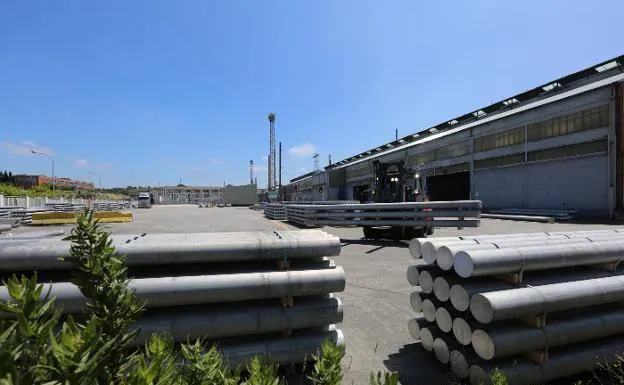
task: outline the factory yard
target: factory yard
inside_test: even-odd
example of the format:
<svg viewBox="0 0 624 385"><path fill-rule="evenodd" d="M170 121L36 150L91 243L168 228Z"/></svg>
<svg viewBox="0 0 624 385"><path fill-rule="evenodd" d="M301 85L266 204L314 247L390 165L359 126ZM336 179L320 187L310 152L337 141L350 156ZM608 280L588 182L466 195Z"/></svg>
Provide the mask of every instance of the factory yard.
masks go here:
<svg viewBox="0 0 624 385"><path fill-rule="evenodd" d="M448 367L439 363L431 353L424 351L408 332L407 321L415 316L410 307L409 297L413 289L406 280L406 268L415 261L410 257L406 242L374 242L362 240L362 228L330 228L324 230L342 239L342 252L336 259L337 264L342 265L347 275L347 285L344 292L338 294L344 305L344 321L339 327L345 334L347 354L343 361L345 372L345 384L367 384L371 371L398 371L402 384L444 384L450 376ZM134 222L107 225L113 233L173 233L272 230L297 230L285 222L264 219L262 212L241 208L199 208L194 205L174 206L155 206L150 209L134 210ZM463 235L575 230L597 230L607 228L614 224L532 223L482 219L481 227L461 230L451 229L437 229L433 237ZM15 228L14 234L33 231L32 227ZM45 229L61 228L69 232L72 226L50 226Z"/></svg>

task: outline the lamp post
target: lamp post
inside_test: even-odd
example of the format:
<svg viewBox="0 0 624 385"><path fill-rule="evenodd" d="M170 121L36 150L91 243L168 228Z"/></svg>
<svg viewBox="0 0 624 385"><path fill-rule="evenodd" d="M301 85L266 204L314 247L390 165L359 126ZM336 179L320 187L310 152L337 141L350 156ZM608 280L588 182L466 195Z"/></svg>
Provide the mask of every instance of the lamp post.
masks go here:
<svg viewBox="0 0 624 385"><path fill-rule="evenodd" d="M101 175L98 174L94 172L88 172L89 175L92 175L99 176L99 188L101 194ZM94 189L97 190L95 186L95 181L94 184Z"/></svg>
<svg viewBox="0 0 624 385"><path fill-rule="evenodd" d="M31 151L33 154L45 156L51 160L52 164L52 189L54 192L56 183L55 172L55 167L53 158L49 155L45 153L36 151L35 150L31 150Z"/></svg>

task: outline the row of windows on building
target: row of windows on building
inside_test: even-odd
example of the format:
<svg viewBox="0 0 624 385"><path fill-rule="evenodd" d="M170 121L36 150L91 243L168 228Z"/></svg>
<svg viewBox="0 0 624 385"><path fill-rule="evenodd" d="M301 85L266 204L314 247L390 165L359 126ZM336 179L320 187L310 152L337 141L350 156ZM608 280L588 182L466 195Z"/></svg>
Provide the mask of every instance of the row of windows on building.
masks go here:
<svg viewBox="0 0 624 385"><path fill-rule="evenodd" d="M598 140L555 147L525 152L521 152L509 155L478 160L474 161L474 169L476 170L496 167L516 165L524 163L553 160L578 156L606 153L608 150L608 139L604 138ZM448 174L465 171L469 171L469 163L466 162L444 167L436 168L435 174ZM359 171L358 175L368 175L369 171L365 168ZM427 173L433 172L433 170L429 170ZM349 177L354 177L354 175L349 175Z"/></svg>
<svg viewBox="0 0 624 385"><path fill-rule="evenodd" d="M603 105L552 119L528 125L526 128L527 141L530 142L549 138L608 126L609 122L609 105ZM474 141L474 152L480 152L514 145L524 143L525 139L525 127L518 127L513 129L477 138Z"/></svg>
<svg viewBox="0 0 624 385"><path fill-rule="evenodd" d="M518 165L526 163L553 160L586 155L598 154L607 152L608 148L608 140L605 138L599 140L556 147L531 151L525 153L523 152L504 156L478 160L474 161L474 169L477 170L497 167ZM449 174L466 171L469 171L469 163L465 162L459 164L443 167L435 168L435 170L427 170L426 175L434 175Z"/></svg>
<svg viewBox="0 0 624 385"><path fill-rule="evenodd" d="M526 141L529 142L605 127L609 125L609 105L603 105L540 122L526 126ZM525 143L525 127L521 126L505 131L474 138L474 152L481 152ZM407 163L411 165L425 165L434 161L447 159L470 154L470 141L454 143L421 153L409 156ZM539 157L550 157L559 150L541 150L530 152L528 161L545 160ZM524 153L479 161L474 164L497 163L496 159L513 159L521 157L524 162ZM366 167L361 169L348 172L348 177L353 178L369 174L369 169ZM563 146L567 148L571 146Z"/></svg>

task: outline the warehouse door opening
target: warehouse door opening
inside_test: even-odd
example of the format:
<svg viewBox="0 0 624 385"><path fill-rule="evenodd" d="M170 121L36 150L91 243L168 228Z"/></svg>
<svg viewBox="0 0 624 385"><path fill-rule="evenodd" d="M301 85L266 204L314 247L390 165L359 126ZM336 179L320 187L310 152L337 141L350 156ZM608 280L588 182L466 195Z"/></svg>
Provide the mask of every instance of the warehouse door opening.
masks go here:
<svg viewBox="0 0 624 385"><path fill-rule="evenodd" d="M443 175L429 176L426 181L427 185L427 194L430 201L446 201L470 199L470 173L466 171L464 172L455 173Z"/></svg>

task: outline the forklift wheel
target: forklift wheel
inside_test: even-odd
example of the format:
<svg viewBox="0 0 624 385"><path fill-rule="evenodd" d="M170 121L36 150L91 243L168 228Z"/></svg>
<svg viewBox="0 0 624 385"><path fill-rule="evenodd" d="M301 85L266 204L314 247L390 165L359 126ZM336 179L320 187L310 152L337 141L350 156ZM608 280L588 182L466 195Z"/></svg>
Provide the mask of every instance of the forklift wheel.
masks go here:
<svg viewBox="0 0 624 385"><path fill-rule="evenodd" d="M369 239L376 239L375 236L377 235L377 231L371 227L369 226L364 226L363 228L364 238Z"/></svg>
<svg viewBox="0 0 624 385"><path fill-rule="evenodd" d="M427 228L422 227L420 228L414 228L413 231L413 238L424 238L426 237L428 233Z"/></svg>

